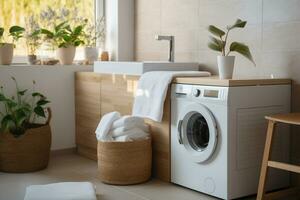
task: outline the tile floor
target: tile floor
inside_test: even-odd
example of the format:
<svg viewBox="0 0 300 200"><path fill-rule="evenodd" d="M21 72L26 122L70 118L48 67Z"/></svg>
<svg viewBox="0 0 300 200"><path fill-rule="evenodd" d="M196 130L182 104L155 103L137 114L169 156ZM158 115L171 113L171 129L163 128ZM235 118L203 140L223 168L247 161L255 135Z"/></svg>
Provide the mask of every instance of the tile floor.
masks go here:
<svg viewBox="0 0 300 200"><path fill-rule="evenodd" d="M166 199L179 200L214 200L215 198L184 188L171 184L159 181L160 180L153 179L146 183L132 186L113 186L104 184L97 180L96 170L97 166L95 161L88 160L75 154L56 155L51 157L50 163L48 168L39 172L22 174L14 174L0 173L0 200L22 200L24 196L26 186L34 184L43 184L68 181L88 181L93 182L96 186L99 199L104 200L162 200ZM255 199L252 197L243 199L246 200Z"/></svg>

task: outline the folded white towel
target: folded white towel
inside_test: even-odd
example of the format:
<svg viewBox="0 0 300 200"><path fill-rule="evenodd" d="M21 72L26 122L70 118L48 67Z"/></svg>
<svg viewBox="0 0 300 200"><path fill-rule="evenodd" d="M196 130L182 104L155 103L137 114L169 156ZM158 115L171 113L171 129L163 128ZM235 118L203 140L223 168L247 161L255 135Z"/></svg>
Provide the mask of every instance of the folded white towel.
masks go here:
<svg viewBox="0 0 300 200"><path fill-rule="evenodd" d="M138 126L142 124L144 124L144 119L140 117L125 115L127 116L124 116L114 122L113 121L112 128L113 129L117 129L115 128L123 127L128 130L129 129L131 129Z"/></svg>
<svg viewBox="0 0 300 200"><path fill-rule="evenodd" d="M127 135L131 134L133 130L140 130L146 133L149 133L149 129L148 125L144 124L139 124L141 125L128 129L124 127L120 127L112 130L107 134L111 135L114 138L125 135Z"/></svg>
<svg viewBox="0 0 300 200"><path fill-rule="evenodd" d="M112 136L109 134L108 134L111 128L113 122L120 118L120 113L118 112L112 112L104 115L101 119L100 123L99 123L97 128L95 132L96 134L97 139L103 141L110 141L112 140Z"/></svg>
<svg viewBox="0 0 300 200"><path fill-rule="evenodd" d="M201 77L210 76L210 72L200 71L154 71L148 72L143 74L139 80L135 99L132 114L134 116L142 117L151 119L158 122L162 121L164 103L168 89L168 87L174 77Z"/></svg>
<svg viewBox="0 0 300 200"><path fill-rule="evenodd" d="M149 133L145 132L142 130L138 128L136 128L126 131L120 136L114 138L115 141L123 142L128 141L140 140L145 139L149 137Z"/></svg>
<svg viewBox="0 0 300 200"><path fill-rule="evenodd" d="M24 200L97 200L95 189L92 183L88 182L64 182L62 183L57 183L45 185L33 185L26 188L26 192Z"/></svg>

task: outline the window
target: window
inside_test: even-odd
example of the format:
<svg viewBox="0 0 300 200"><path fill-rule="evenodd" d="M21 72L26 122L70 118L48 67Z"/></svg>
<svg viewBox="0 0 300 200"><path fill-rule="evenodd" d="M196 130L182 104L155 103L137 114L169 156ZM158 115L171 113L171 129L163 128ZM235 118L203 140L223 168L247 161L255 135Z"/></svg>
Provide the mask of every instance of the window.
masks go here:
<svg viewBox="0 0 300 200"><path fill-rule="evenodd" d="M71 25L74 25L85 19L86 19L91 23L95 23L95 16L100 14L94 12L102 12L103 8L99 10L99 5L104 1L102 0L37 0L0 0L0 26L5 28L6 35L4 38L6 42L11 42L11 38L8 37L8 32L9 28L13 25L17 25L25 28L28 33L32 29L39 27L51 29L54 23L59 23L66 20L69 20ZM20 39L16 45L14 56L16 57L15 62L24 62L24 59L19 59L26 57L28 50L26 46L26 41L23 37L22 39Z"/></svg>

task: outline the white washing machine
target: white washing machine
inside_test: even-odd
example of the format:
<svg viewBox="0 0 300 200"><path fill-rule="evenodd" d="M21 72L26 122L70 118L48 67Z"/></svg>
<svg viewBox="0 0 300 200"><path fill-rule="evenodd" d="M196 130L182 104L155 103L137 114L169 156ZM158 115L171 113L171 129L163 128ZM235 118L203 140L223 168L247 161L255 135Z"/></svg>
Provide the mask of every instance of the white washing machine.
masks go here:
<svg viewBox="0 0 300 200"><path fill-rule="evenodd" d="M179 84L172 84L171 94L171 182L213 196L223 199L233 199L254 194L257 192L260 169L266 134L267 122L264 118L265 115L281 113L285 113L290 111L290 101L291 89L290 85L243 86L239 87L223 87ZM274 144L272 159L288 162L289 154L289 126L281 126L276 129L277 132L286 132L283 134L276 134L273 144ZM272 182L268 183L268 190L289 186L289 174L280 171L270 170L269 176L272 176Z"/></svg>

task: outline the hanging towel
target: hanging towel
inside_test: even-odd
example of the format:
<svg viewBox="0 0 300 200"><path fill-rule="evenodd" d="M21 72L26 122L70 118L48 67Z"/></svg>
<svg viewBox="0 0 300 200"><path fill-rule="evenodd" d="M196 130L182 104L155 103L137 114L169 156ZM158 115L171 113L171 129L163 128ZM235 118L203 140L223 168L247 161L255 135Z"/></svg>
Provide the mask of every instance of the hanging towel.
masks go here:
<svg viewBox="0 0 300 200"><path fill-rule="evenodd" d="M133 130L137 129L147 133L149 133L149 129L148 125L143 124L139 124L141 125L128 129L124 127L121 127L111 130L108 134L112 136L113 138L121 136L130 134L132 131Z"/></svg>
<svg viewBox="0 0 300 200"><path fill-rule="evenodd" d="M112 112L104 115L101 119L100 123L99 123L97 128L95 132L96 134L97 139L103 141L110 141L112 140L112 136L109 134L108 134L114 121L115 121L120 118L120 113L118 112Z"/></svg>
<svg viewBox="0 0 300 200"><path fill-rule="evenodd" d="M154 71L148 72L143 74L139 80L136 95L134 102L132 113L133 116L143 117L144 118L148 118L158 122L162 121L164 103L168 89L169 85L174 77L204 77L212 75L208 72L202 71Z"/></svg>
<svg viewBox="0 0 300 200"><path fill-rule="evenodd" d="M117 129L115 128L123 127L127 130L138 126L142 124L143 126L144 122L144 119L140 117L125 115L127 116L124 116L117 120L112 124L112 129Z"/></svg>
<svg viewBox="0 0 300 200"><path fill-rule="evenodd" d="M115 141L122 142L130 141L139 140L147 139L149 137L149 133L145 132L142 130L138 128L136 128L126 131L120 136L114 138Z"/></svg>
<svg viewBox="0 0 300 200"><path fill-rule="evenodd" d="M33 185L26 188L26 192L24 200L97 200L96 195L95 189L92 183L88 182L64 182L60 183L57 183L45 185Z"/></svg>

